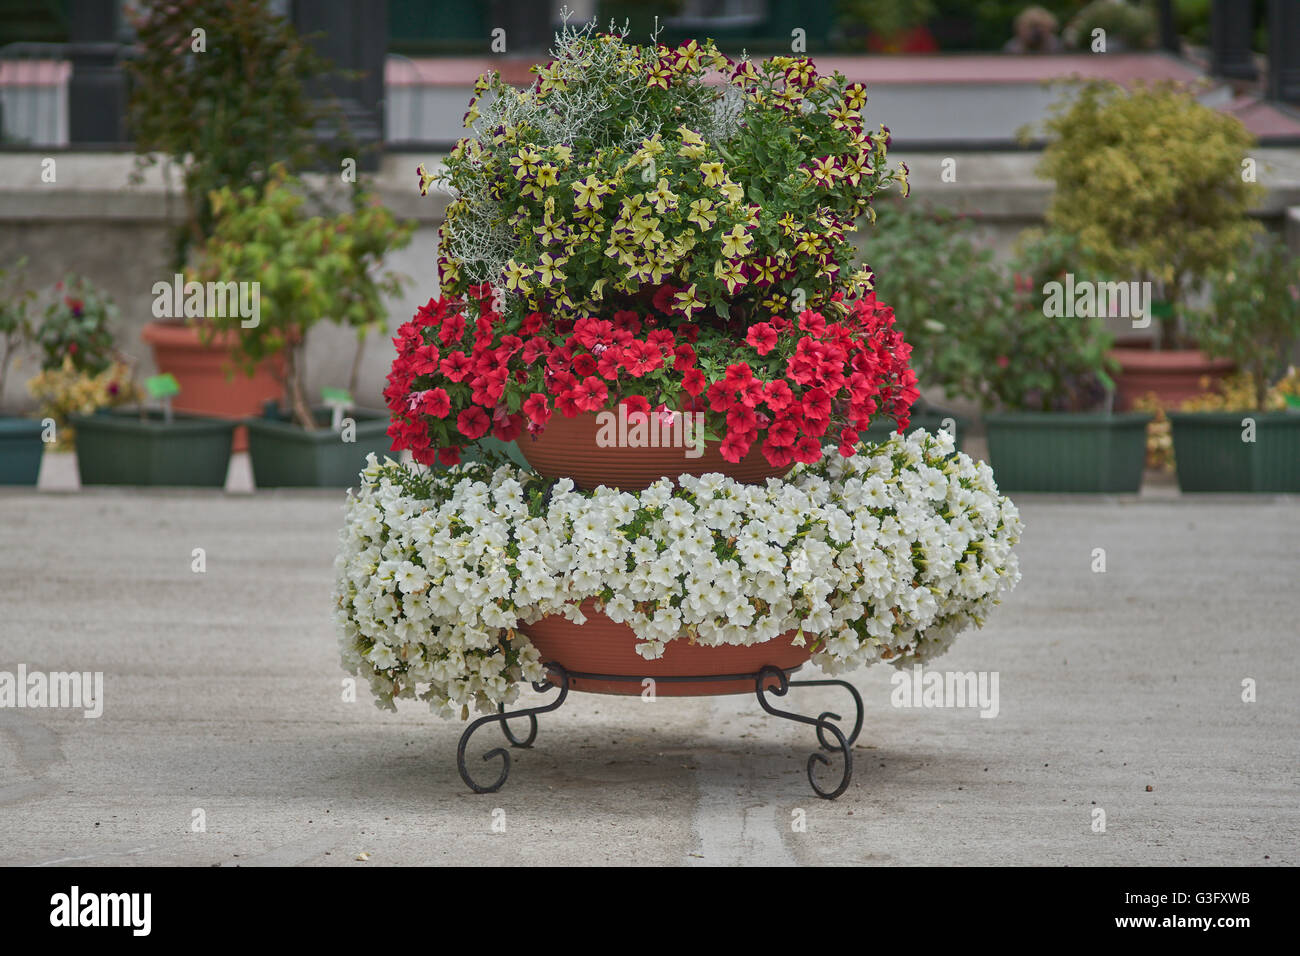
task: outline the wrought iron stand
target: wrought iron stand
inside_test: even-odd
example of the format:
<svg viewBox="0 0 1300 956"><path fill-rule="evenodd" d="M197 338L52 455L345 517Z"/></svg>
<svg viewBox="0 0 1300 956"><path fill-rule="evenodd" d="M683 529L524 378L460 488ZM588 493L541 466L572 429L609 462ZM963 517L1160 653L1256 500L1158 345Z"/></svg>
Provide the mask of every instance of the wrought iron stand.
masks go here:
<svg viewBox="0 0 1300 956"><path fill-rule="evenodd" d="M821 751L813 752L807 759L807 775L813 791L824 799L835 799L847 789L852 775L852 746L861 731L864 717L863 702L856 688L844 680L790 680L789 673L774 666L767 666L756 672L743 674L669 677L654 678L658 683L697 683L752 679L757 700L766 712L775 716L813 726L822 749L838 756L841 766L839 784L829 791L819 784L814 773L816 765L830 765L830 759ZM457 764L461 778L476 793L494 793L506 782L512 761L508 750L497 747L483 755L483 761L501 758L501 769L496 779L488 785L478 784L470 774L466 761L466 749L472 735L482 726L496 721L511 745L520 748L531 748L538 731L537 715L558 709L566 699L572 679L641 683L640 677L569 672L559 664L547 664L548 678L533 683L534 690L541 693L553 688L559 689L556 698L545 705L508 712L502 706L497 713L478 718L466 728L458 743ZM835 686L848 690L857 711L852 731L847 737L835 722L842 719L839 714L824 711L815 718L777 709L767 700L768 693L784 698L790 687ZM520 740L510 728L508 721L524 717L529 721L528 734Z"/></svg>

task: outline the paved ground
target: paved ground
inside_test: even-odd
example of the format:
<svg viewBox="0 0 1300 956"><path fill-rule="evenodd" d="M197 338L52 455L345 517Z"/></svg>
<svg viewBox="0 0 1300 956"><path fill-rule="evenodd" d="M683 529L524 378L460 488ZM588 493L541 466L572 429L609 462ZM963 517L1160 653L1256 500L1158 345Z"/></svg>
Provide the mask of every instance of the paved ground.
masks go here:
<svg viewBox="0 0 1300 956"><path fill-rule="evenodd" d="M936 668L998 672L1001 713L983 720L974 710L893 708L887 668L855 674L869 712L850 790L833 804L813 797L802 774L812 735L763 715L750 698L656 702L580 695L544 721L536 748L520 752L505 790L482 797L466 791L453 760L460 728L411 705L395 715L343 700L328 602L340 499L332 493L238 495L93 491L76 494L0 493L0 669L104 671L103 717L85 720L79 711L0 709L0 864L323 864L498 863L1293 864L1300 863L1297 774L1300 499L1070 501L1025 497L1024 582L984 630L966 635ZM796 691L812 713L843 704L830 690ZM191 571L193 548L206 549L206 574ZM1240 699L1246 678L1257 680L1257 703ZM1095 548L1105 548L1106 572L1092 571ZM1105 833L1091 831L1097 808L1105 811ZM207 832L191 831L196 809L203 811ZM791 827L802 809L807 830Z"/></svg>

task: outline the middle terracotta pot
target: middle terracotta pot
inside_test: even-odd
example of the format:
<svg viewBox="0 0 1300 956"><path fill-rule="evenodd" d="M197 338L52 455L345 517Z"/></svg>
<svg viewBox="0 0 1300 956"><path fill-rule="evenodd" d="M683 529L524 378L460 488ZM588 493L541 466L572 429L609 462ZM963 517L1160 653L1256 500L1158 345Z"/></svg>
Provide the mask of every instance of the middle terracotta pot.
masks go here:
<svg viewBox="0 0 1300 956"><path fill-rule="evenodd" d="M759 441L739 463L728 462L720 453L721 442L706 442L702 451L688 446L681 420L672 428L651 424L640 433L625 425L620 432L617 412L586 413L569 419L556 412L539 436L522 435L515 441L521 453L535 471L548 478L570 477L577 487L588 491L600 485L638 492L664 476L674 479L683 474L698 475L717 472L743 483L761 483L770 477L780 477L791 471L791 466L773 467L761 453Z"/></svg>
<svg viewBox="0 0 1300 956"><path fill-rule="evenodd" d="M584 692L623 695L641 695L644 691L643 679L655 679L654 695L667 697L754 693L755 681L751 678L696 682L665 682L663 677L755 674L767 665L790 671L810 660L810 649L793 645L794 630L757 645L703 646L681 639L667 643L662 658L647 661L634 650L639 641L628 625L613 622L589 600L580 605L587 622L579 626L556 614L520 628L537 648L544 663L558 663L568 671L630 678L624 681L571 678L570 688Z"/></svg>

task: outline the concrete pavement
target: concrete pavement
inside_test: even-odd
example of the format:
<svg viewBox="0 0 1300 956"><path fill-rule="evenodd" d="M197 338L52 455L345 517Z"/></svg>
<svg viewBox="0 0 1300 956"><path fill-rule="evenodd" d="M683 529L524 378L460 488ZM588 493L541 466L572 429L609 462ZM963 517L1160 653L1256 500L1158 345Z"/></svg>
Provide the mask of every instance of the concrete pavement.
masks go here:
<svg viewBox="0 0 1300 956"><path fill-rule="evenodd" d="M983 631L966 634L934 669L998 673L1000 714L983 720L975 710L891 707L891 668L851 674L867 703L850 789L835 803L813 797L802 768L815 743L807 728L767 717L751 697L657 701L574 694L561 710L543 717L536 747L516 752L512 777L497 795L472 795L455 772L455 748L462 725L438 720L414 704L394 715L344 700L329 606L336 532L342 520L341 497L331 492L244 495L93 490L74 494L0 492L0 671L103 671L103 717L87 720L79 710L0 708L0 864L386 865L391 864L1288 864L1299 864L1300 796L1297 781L1300 500L1287 497L1079 501L1019 496L1027 530L1020 552L1025 579ZM835 691L805 688L786 700L804 713L843 709ZM474 740L479 753L502 742L489 727ZM204 548L206 572L193 571L194 548ZM1255 680L1256 702L1241 700L1246 679ZM1095 572L1097 547L1105 550L1105 572Z"/></svg>

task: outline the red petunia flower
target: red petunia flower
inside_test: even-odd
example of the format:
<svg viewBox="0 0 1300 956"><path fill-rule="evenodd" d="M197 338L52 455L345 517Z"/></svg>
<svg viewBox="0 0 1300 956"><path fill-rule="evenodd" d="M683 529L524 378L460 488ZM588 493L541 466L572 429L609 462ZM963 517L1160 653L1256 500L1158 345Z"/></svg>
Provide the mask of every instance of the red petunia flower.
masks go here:
<svg viewBox="0 0 1300 956"><path fill-rule="evenodd" d="M470 440L475 440L487 433L490 423L487 415L482 408L475 406L461 412L457 419L458 430Z"/></svg>
<svg viewBox="0 0 1300 956"><path fill-rule="evenodd" d="M735 431L730 431L723 440L720 450L721 455L729 462L738 463L748 454L753 442L753 434Z"/></svg>
<svg viewBox="0 0 1300 956"><path fill-rule="evenodd" d="M442 375L452 382L459 383L471 372L472 364L468 356L462 351L453 351L441 359L440 368Z"/></svg>
<svg viewBox="0 0 1300 956"><path fill-rule="evenodd" d="M767 323L759 323L750 327L745 340L755 348L760 356L766 355L775 348L778 340L777 332Z"/></svg>
<svg viewBox="0 0 1300 956"><path fill-rule="evenodd" d="M464 318L456 313L445 319L438 333L439 340L445 345L460 341L463 337L466 325Z"/></svg>
<svg viewBox="0 0 1300 956"><path fill-rule="evenodd" d="M608 397L608 391L604 382L593 376L588 376L574 390L574 401L579 410L589 412L597 411L604 405Z"/></svg>
<svg viewBox="0 0 1300 956"><path fill-rule="evenodd" d="M441 419L446 417L451 410L451 406L448 394L443 388L439 387L425 392L420 401L420 412Z"/></svg>
<svg viewBox="0 0 1300 956"><path fill-rule="evenodd" d="M794 447L794 457L796 461L807 464L816 463L821 457L821 448L816 439L810 436L804 436L798 440Z"/></svg>
<svg viewBox="0 0 1300 956"><path fill-rule="evenodd" d="M533 393L523 402L522 409L529 420L542 426L549 421L552 413L545 395L540 393Z"/></svg>
<svg viewBox="0 0 1300 956"><path fill-rule="evenodd" d="M682 384L684 390L692 396L699 396L704 390L706 386L706 381L702 372L697 368L688 368L683 375Z"/></svg>
<svg viewBox="0 0 1300 956"><path fill-rule="evenodd" d="M494 422L492 430L495 437L504 442L514 441L523 431L523 416L519 414L510 414Z"/></svg>

